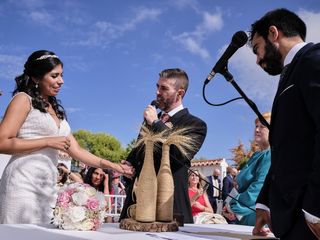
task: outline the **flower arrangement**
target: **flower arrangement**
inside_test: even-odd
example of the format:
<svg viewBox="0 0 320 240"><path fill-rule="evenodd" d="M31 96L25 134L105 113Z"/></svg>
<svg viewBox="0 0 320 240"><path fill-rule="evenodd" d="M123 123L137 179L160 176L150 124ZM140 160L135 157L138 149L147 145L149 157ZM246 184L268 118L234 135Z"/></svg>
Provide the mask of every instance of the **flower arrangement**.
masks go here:
<svg viewBox="0 0 320 240"><path fill-rule="evenodd" d="M55 209L54 210L53 224L61 229L70 230L83 230L81 231L97 230L101 225L104 219L105 209L106 204L104 194L95 190L94 188L87 184L79 183L72 183L62 187L59 191Z"/></svg>

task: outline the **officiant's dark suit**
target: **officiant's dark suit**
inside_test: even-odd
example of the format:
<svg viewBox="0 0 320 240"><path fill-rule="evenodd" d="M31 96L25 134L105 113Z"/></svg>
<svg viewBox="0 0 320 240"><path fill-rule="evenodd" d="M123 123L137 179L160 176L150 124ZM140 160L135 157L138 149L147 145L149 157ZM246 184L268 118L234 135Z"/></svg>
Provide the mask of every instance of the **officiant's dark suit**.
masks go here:
<svg viewBox="0 0 320 240"><path fill-rule="evenodd" d="M186 133L186 135L191 136L195 141L195 145L193 149L187 150L189 156L183 156L176 146L172 145L170 147L170 158L171 170L173 175L174 185L174 208L173 206L174 215L182 215L185 223L193 223L190 202L188 194L188 168L192 165L190 161L199 150L205 138L207 130L205 122L189 113L188 109L182 107L182 98L184 96L186 89L178 81L177 88L173 91L178 91L177 94L173 92L168 97L172 101L166 101L166 97L164 93L161 93L161 88L170 87L172 82L168 81L171 79L187 78L185 72L179 69L168 69L160 72L160 78L157 85L157 98L159 105L159 108L164 111L169 110L168 113L174 113L166 123L159 120L155 108L149 105L145 111L144 116L146 125L155 132L159 132L171 128L171 132L181 128L188 127L189 129ZM144 160L144 148L134 148L130 153L126 160L132 164L136 171L136 177L139 176ZM127 217L127 208L131 205L135 203L131 196L132 189L135 178L128 182L127 195L122 212L121 213L120 220ZM154 161L156 173L158 173L161 161L161 149L154 152ZM179 93L181 89L185 89L180 97ZM151 112L150 116L147 111Z"/></svg>
<svg viewBox="0 0 320 240"><path fill-rule="evenodd" d="M299 37L294 34L287 37L282 33L280 27L270 27L268 33L268 39L275 42L283 55L284 65L289 64L285 71L280 78L279 84L272 108L271 126L269 137L272 158L271 166L262 189L256 203L260 203L270 208L272 229L275 235L281 239L316 239L306 223L307 216L305 216L303 210L320 219L320 93L320 44L307 44ZM291 14L284 10L277 10L267 17L285 16L289 24L297 26L297 22L290 19ZM258 46L260 39L256 33L253 38L253 46ZM261 220L257 215L257 223ZM273 36L280 36L279 39ZM258 58L259 53L256 49ZM282 49L290 49L285 51Z"/></svg>

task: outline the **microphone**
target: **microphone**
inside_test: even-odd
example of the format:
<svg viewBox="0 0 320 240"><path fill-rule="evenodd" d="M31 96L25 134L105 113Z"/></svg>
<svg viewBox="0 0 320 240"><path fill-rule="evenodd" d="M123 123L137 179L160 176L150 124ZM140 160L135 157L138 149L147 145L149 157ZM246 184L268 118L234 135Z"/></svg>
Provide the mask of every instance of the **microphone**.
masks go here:
<svg viewBox="0 0 320 240"><path fill-rule="evenodd" d="M154 100L149 104L155 107L157 110L159 108L159 104L157 100Z"/></svg>
<svg viewBox="0 0 320 240"><path fill-rule="evenodd" d="M205 84L209 83L210 80L214 77L216 73L218 73L223 69L226 67L228 61L235 52L240 48L245 45L248 39L248 38L247 34L243 31L237 31L233 36L231 42L223 54L212 69L205 81Z"/></svg>
<svg viewBox="0 0 320 240"><path fill-rule="evenodd" d="M153 100L150 104L151 105L157 109L159 108L159 104L157 100ZM145 118L142 124L142 125L146 126L147 124L146 120Z"/></svg>

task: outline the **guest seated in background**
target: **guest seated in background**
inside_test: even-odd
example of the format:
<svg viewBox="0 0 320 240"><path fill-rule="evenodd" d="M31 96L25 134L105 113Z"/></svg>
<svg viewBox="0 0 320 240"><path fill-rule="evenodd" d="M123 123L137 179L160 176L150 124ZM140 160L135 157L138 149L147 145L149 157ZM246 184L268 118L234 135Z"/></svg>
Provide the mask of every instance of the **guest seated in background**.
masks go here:
<svg viewBox="0 0 320 240"><path fill-rule="evenodd" d="M237 175L238 193L234 198L238 200L231 199L226 205L223 209L223 215L230 220L235 220L237 224L246 225L250 225L254 226L256 218L256 213L252 210L245 206L248 206L253 209L255 209L255 203L258 196L263 185L264 181L269 169L271 162L271 156L269 146L268 137L269 131L267 127L263 125L257 118L255 122L254 140L257 145L259 150L254 153L248 161L246 165L242 168L239 174ZM271 118L271 112L263 113L263 116L269 123Z"/></svg>
<svg viewBox="0 0 320 240"><path fill-rule="evenodd" d="M90 167L88 170L84 179L84 183L86 183L93 187L97 190L102 192L105 194L109 194L109 177L108 172L100 168Z"/></svg>
<svg viewBox="0 0 320 240"><path fill-rule="evenodd" d="M110 182L110 186L109 187L111 196L112 195L125 195L125 187L123 183L121 181L121 174L115 171L112 171L111 173Z"/></svg>
<svg viewBox="0 0 320 240"><path fill-rule="evenodd" d="M206 192L206 189L208 185L207 178L202 175L199 170L189 171L188 185L189 185L188 191L192 210L193 219L195 224L215 224L222 223L227 224L225 218L219 214L214 214L214 213Z"/></svg>
<svg viewBox="0 0 320 240"><path fill-rule="evenodd" d="M205 190L206 182L202 179L206 179L205 178L198 170L192 170L194 171L189 171L188 184L188 192L190 200L192 211L192 215L193 217L200 213L201 212L206 212L213 213L213 209L212 208ZM200 179L201 176L201 180Z"/></svg>
<svg viewBox="0 0 320 240"><path fill-rule="evenodd" d="M118 195L125 195L126 193L124 184L120 181L121 176L122 175L115 171L111 171L109 175L110 175L109 180L109 191L111 196L106 199L110 207L107 211L107 215L106 220L108 223L117 221L117 217L116 219L112 216L108 216L108 213L117 214L118 214L122 211L124 200L125 199Z"/></svg>
<svg viewBox="0 0 320 240"><path fill-rule="evenodd" d="M57 168L58 169L57 184L60 188L62 186L66 183L75 182L83 182L81 176L76 173L75 173L68 169L68 168L65 164L61 163L58 163Z"/></svg>

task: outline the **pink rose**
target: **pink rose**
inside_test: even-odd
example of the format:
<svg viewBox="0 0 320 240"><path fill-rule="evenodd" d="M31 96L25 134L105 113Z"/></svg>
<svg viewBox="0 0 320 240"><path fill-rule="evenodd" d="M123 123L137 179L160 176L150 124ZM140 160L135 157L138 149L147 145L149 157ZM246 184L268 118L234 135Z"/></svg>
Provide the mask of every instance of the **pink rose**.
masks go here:
<svg viewBox="0 0 320 240"><path fill-rule="evenodd" d="M64 207L67 207L69 202L70 202L70 196L67 192L63 192L58 195L58 199L57 199L59 204Z"/></svg>
<svg viewBox="0 0 320 240"><path fill-rule="evenodd" d="M99 209L99 202L97 198L93 197L92 197L90 198L89 198L86 205L88 209L95 211Z"/></svg>
<svg viewBox="0 0 320 240"><path fill-rule="evenodd" d="M69 195L70 196L77 191L76 190L75 188L69 188L71 189L67 189L66 191Z"/></svg>
<svg viewBox="0 0 320 240"><path fill-rule="evenodd" d="M93 226L92 230L95 231L101 227L101 221L99 219L95 218L96 219L93 219L94 226Z"/></svg>

